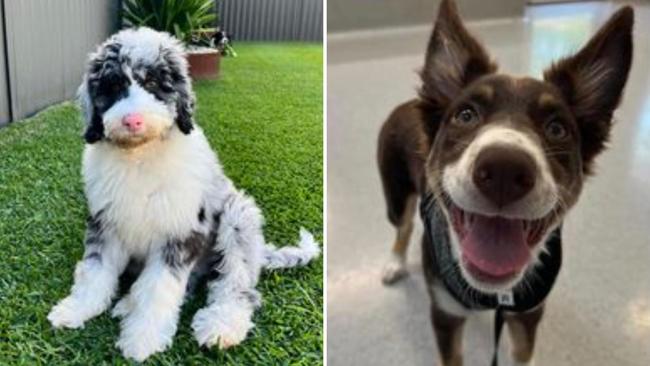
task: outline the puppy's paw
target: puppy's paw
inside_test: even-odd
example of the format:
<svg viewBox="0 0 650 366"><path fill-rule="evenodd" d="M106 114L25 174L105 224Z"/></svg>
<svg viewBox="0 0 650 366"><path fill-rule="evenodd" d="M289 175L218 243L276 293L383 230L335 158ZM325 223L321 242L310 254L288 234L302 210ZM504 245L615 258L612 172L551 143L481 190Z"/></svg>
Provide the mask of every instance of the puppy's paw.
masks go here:
<svg viewBox="0 0 650 366"><path fill-rule="evenodd" d="M198 311L193 318L192 326L195 337L200 345L209 347L216 346L220 349L225 349L239 344L245 340L248 332L254 325L251 320L252 314L252 309L246 305L228 304L210 305Z"/></svg>
<svg viewBox="0 0 650 366"><path fill-rule="evenodd" d="M111 312L111 316L114 318L123 318L127 316L131 312L132 308L132 303L129 295L127 294L121 299L116 303Z"/></svg>
<svg viewBox="0 0 650 366"><path fill-rule="evenodd" d="M161 324L157 324L155 319L136 319L131 314L122 320L122 330L119 339L115 346L120 349L124 357L140 362L144 361L154 353L161 352L168 348L172 343L172 338L175 331L175 325L172 330L162 328Z"/></svg>
<svg viewBox="0 0 650 366"><path fill-rule="evenodd" d="M394 256L388 261L384 267L382 277L382 282L386 285L391 285L395 283L408 275L404 259Z"/></svg>
<svg viewBox="0 0 650 366"><path fill-rule="evenodd" d="M53 307L47 317L47 318L54 328L81 328L86 320L90 317L86 313L77 299L69 296L62 300L56 305Z"/></svg>
<svg viewBox="0 0 650 366"><path fill-rule="evenodd" d="M142 362L155 353L164 351L170 345L146 339L134 340L126 340L121 337L116 346L121 350L122 354L125 358L132 359L138 362Z"/></svg>

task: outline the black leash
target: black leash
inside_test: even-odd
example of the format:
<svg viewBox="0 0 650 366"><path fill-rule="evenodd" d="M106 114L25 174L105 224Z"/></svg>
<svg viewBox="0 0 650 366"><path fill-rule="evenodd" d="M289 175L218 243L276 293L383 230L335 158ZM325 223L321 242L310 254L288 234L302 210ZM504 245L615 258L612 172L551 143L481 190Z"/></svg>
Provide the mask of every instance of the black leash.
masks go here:
<svg viewBox="0 0 650 366"><path fill-rule="evenodd" d="M511 292L500 294L485 293L471 287L463 277L459 265L453 256L449 242L448 225L440 208L431 193L422 197L420 211L425 228L425 232L431 245L427 250L432 259L433 267L438 269L436 275L441 281L451 296L466 308L472 310L495 310L494 335L494 352L491 366L498 366L498 346L504 323L503 311L526 312L533 309L543 302L552 288L560 269L562 259L561 242L561 225L549 236L545 244L547 250L540 254L540 264L535 267L522 282L527 284L514 288Z"/></svg>
<svg viewBox="0 0 650 366"><path fill-rule="evenodd" d="M498 366L498 356L499 344L500 338L504 323L503 310L498 306L495 312L494 331L494 350L493 355L492 362L491 366Z"/></svg>

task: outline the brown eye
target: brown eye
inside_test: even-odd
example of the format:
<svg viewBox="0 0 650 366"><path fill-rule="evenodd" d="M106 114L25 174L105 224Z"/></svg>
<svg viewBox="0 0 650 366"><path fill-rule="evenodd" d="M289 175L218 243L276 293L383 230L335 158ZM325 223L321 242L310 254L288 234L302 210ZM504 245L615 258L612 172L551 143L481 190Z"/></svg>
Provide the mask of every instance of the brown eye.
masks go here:
<svg viewBox="0 0 650 366"><path fill-rule="evenodd" d="M468 126L474 124L478 122L478 114L474 108L470 107L463 107L455 114L454 118L454 122L458 124Z"/></svg>
<svg viewBox="0 0 650 366"><path fill-rule="evenodd" d="M156 80L150 79L146 81L145 86L146 89L153 89L157 87L157 82L155 81Z"/></svg>
<svg viewBox="0 0 650 366"><path fill-rule="evenodd" d="M546 124L545 129L545 133L547 137L551 140L556 141L560 141L565 139L568 135L566 128L562 123L556 120L553 120Z"/></svg>

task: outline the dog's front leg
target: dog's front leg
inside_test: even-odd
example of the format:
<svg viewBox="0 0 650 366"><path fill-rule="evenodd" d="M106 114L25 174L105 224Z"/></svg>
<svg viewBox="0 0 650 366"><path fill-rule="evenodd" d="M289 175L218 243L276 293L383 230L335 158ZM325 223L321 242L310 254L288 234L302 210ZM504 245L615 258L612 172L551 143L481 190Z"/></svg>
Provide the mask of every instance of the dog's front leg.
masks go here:
<svg viewBox="0 0 650 366"><path fill-rule="evenodd" d="M225 205L220 217L217 239L214 245L214 251L222 254L223 260L211 270L219 275L208 283L209 292L206 306L195 314L192 324L195 337L200 345L217 346L222 349L237 345L243 341L253 326L252 317L255 310L261 303L261 296L255 288L259 274L261 257L264 240L262 229L262 216L254 201L238 193L232 195Z"/></svg>
<svg viewBox="0 0 650 366"><path fill-rule="evenodd" d="M226 273L220 279L209 282L208 305L197 312L193 318L192 325L195 337L200 345L211 347L217 345L221 350L240 344L245 338L254 325L252 318L255 309L261 305L261 296L251 283L242 267Z"/></svg>
<svg viewBox="0 0 650 366"><path fill-rule="evenodd" d="M102 225L101 212L88 220L85 242L85 251L83 259L77 263L74 275L74 284L69 295L52 308L47 318L54 327L60 327L75 328L82 327L85 321L102 313L108 308L116 291L119 277L128 262L128 255L124 250L121 244L109 230Z"/></svg>
<svg viewBox="0 0 650 366"><path fill-rule="evenodd" d="M442 365L447 366L462 366L463 362L462 355L462 334L465 318L450 314L439 308L435 302L431 306L431 315L433 328L441 359Z"/></svg>
<svg viewBox="0 0 650 366"><path fill-rule="evenodd" d="M128 295L118 302L113 310L113 315L122 317L120 337L116 345L122 352L125 357L141 361L146 359L154 353L165 350L171 343L177 328L178 317L185 293L188 279L194 260L187 261L187 254L181 241L170 241L149 257L141 274L132 286Z"/></svg>
<svg viewBox="0 0 650 366"><path fill-rule="evenodd" d="M513 365L529 366L533 364L533 354L536 336L537 327L542 317L544 308L543 304L533 310L525 313L504 313L504 318L507 324L511 338L512 348Z"/></svg>

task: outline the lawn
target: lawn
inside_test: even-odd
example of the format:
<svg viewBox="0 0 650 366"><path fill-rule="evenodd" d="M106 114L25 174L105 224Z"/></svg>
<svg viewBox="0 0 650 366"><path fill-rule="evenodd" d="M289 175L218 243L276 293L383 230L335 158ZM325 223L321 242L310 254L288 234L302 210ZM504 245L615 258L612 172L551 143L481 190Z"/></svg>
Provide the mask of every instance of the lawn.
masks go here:
<svg viewBox="0 0 650 366"><path fill-rule="evenodd" d="M75 103L66 102L46 109L32 118L15 123L0 131L0 364L49 365L74 364L78 365L127 364L114 346L119 334L119 322L106 314L87 322L83 330L53 330L45 318L51 306L68 293L72 280L74 265L82 256L85 219L87 212L80 172L82 121ZM240 44L236 46L239 57L222 60L222 76L218 81L196 82L197 109L196 117L221 160L229 177L257 200L266 218L265 234L268 241L278 244L296 243L299 226L305 226L322 242L323 225L322 76L322 46L309 44ZM190 323L193 315L203 304L206 293L202 290L184 305L178 330L172 348L151 358L148 364L291 365L322 365L323 324L322 275L322 257L305 268L264 272L258 286L264 297L263 305L254 318L256 326L243 344L228 351L200 349L191 333Z"/></svg>

